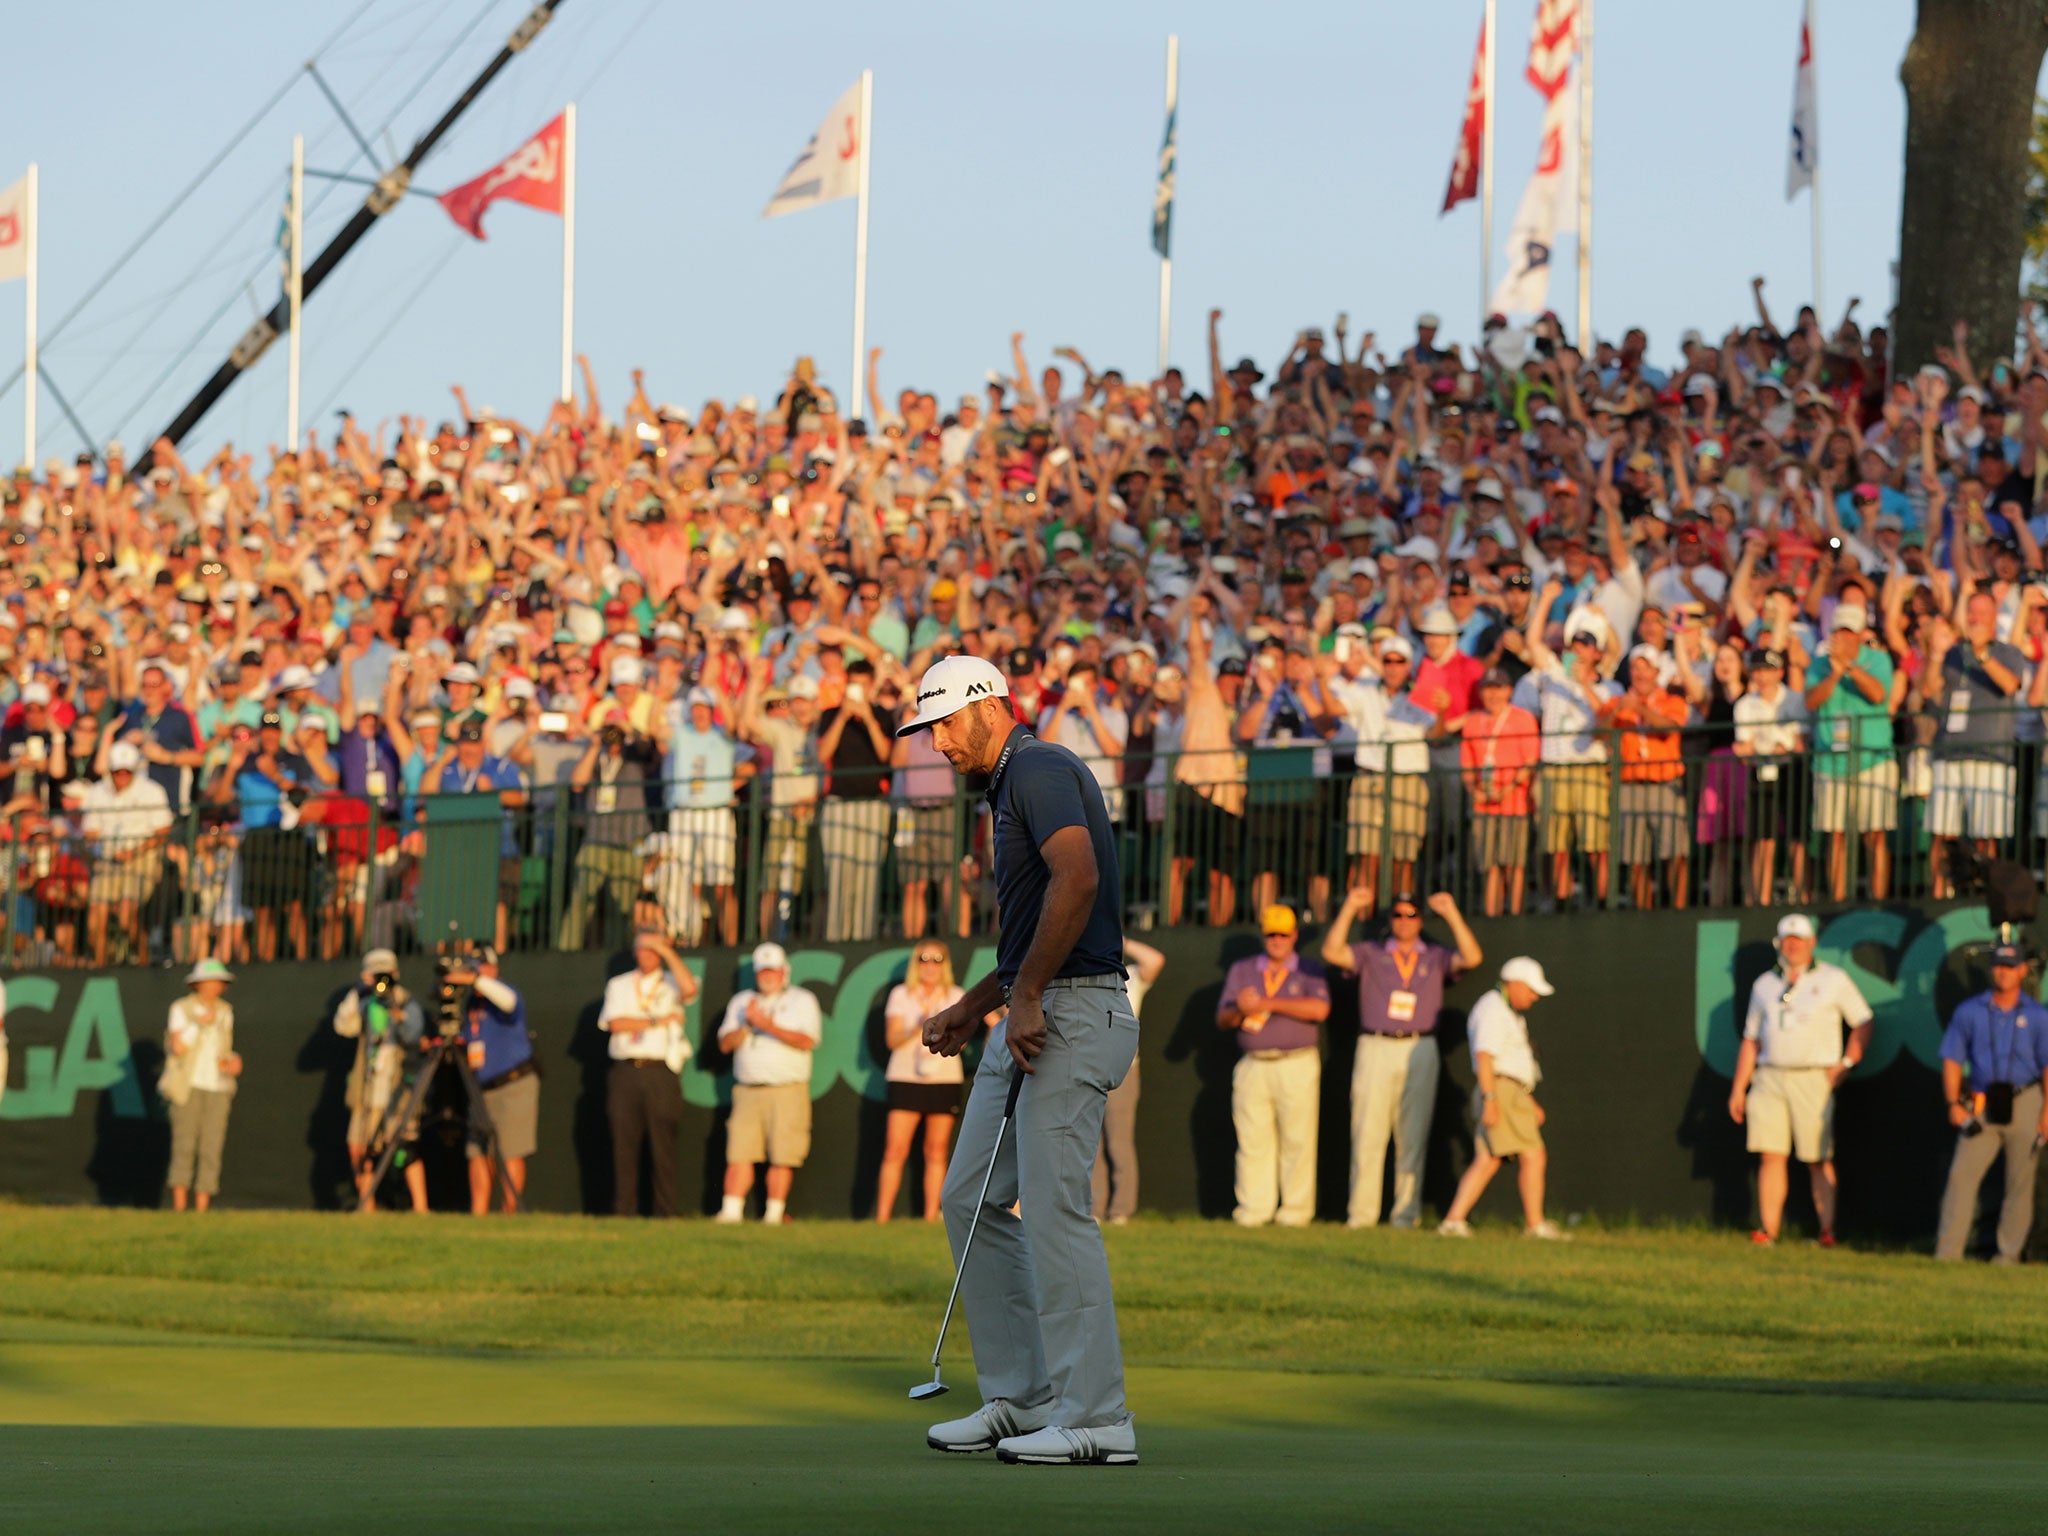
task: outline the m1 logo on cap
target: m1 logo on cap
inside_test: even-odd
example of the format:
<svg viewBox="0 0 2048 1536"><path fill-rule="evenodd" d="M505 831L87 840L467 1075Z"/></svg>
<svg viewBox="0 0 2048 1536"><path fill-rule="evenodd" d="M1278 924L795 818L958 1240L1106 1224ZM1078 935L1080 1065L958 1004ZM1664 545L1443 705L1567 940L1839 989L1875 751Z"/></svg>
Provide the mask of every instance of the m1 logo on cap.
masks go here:
<svg viewBox="0 0 2048 1536"><path fill-rule="evenodd" d="M992 695L992 688L985 682L976 682L969 685L964 692L964 697L968 699L986 695Z"/></svg>

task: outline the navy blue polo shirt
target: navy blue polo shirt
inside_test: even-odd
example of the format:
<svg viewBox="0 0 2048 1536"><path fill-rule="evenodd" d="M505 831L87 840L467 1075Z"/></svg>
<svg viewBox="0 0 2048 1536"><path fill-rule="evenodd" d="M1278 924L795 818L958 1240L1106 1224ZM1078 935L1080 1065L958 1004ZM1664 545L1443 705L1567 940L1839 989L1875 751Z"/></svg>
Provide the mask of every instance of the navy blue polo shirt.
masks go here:
<svg viewBox="0 0 2048 1536"><path fill-rule="evenodd" d="M993 816L993 859L1000 919L997 972L1004 986L1013 984L1037 931L1051 872L1040 850L1048 838L1067 827L1084 826L1089 836L1098 870L1098 884L1088 922L1055 977L1081 977L1123 972L1120 877L1110 822L1100 787L1086 764L1070 749L1041 740L1019 725L1008 739L987 793Z"/></svg>

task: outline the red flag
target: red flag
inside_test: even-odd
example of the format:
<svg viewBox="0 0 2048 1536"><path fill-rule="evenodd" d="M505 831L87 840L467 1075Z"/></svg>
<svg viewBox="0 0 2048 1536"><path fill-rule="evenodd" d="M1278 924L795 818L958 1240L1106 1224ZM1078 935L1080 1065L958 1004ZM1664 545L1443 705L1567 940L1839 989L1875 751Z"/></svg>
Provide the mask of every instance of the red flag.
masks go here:
<svg viewBox="0 0 2048 1536"><path fill-rule="evenodd" d="M1485 24L1483 18L1469 86L1467 106L1444 203L1440 212L1445 214L1461 202L1475 198L1479 191L1480 168L1486 113L1485 88Z"/></svg>
<svg viewBox="0 0 2048 1536"><path fill-rule="evenodd" d="M563 213L565 132L563 115L558 116L488 172L443 194L438 200L458 225L481 241L485 236L482 224L483 213L495 200L510 199L558 216Z"/></svg>

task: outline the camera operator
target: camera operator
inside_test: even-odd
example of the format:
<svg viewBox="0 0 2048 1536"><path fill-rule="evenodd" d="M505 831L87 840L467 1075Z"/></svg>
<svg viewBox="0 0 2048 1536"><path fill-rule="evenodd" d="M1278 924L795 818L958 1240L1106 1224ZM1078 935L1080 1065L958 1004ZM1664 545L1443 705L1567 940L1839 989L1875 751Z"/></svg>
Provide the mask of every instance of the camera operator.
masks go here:
<svg viewBox="0 0 2048 1536"><path fill-rule="evenodd" d="M453 954L444 962L443 983L459 990L459 1040L479 1084L511 1183L503 1193L503 1208L512 1212L525 1185L526 1160L536 1152L539 1073L520 993L498 978L498 953L488 945ZM472 1124L467 1152L472 1211L479 1216L488 1213L496 1169L482 1126Z"/></svg>
<svg viewBox="0 0 2048 1536"><path fill-rule="evenodd" d="M2005 1157L2005 1191L1998 1224L1996 1263L2017 1264L2028 1238L2033 1216L2036 1160L2048 1127L2048 1008L2024 991L2028 960L2019 945L2000 944L1991 953L1992 988L1958 1005L1946 1030L1941 1051L1943 1087L1949 1121L1960 1131L1941 1204L1935 1258L1960 1260L1971 1232L1982 1178L2002 1152Z"/></svg>
<svg viewBox="0 0 2048 1536"><path fill-rule="evenodd" d="M677 1139L683 1104L679 1075L691 1052L684 1030L684 1009L698 995L698 984L661 931L643 927L635 939L635 969L608 980L598 1024L609 1035L610 1072L606 1099L615 1159L615 1214L637 1216L642 1142L647 1144L651 1163L652 1207L655 1217L677 1216Z"/></svg>
<svg viewBox="0 0 2048 1536"><path fill-rule="evenodd" d="M370 1150L405 1079L408 1056L418 1048L426 1026L421 1004L399 983L396 953L382 948L369 951L363 958L360 981L347 992L336 1009L332 1026L339 1037L358 1041L346 1093L350 1116L346 1140L361 1209L374 1208L375 1194L371 1181L376 1161ZM408 1157L403 1172L414 1212L428 1211L424 1167L417 1157ZM386 1130L385 1135L409 1145L418 1138L416 1122Z"/></svg>

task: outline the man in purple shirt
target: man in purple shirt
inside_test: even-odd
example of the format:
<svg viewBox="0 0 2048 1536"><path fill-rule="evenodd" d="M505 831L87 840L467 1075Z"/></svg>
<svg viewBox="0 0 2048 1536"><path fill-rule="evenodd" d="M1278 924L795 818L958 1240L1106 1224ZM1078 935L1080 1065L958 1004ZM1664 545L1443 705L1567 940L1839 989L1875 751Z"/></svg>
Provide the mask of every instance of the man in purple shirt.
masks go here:
<svg viewBox="0 0 2048 1536"><path fill-rule="evenodd" d="M1238 1032L1241 1055L1233 1076L1233 1119L1237 1137L1234 1220L1242 1226L1306 1226L1314 1215L1320 1069L1318 1026L1330 1012L1328 987L1320 971L1307 968L1296 951L1297 915L1286 905L1272 905L1262 913L1263 953L1237 960L1227 973L1217 1008L1218 1027Z"/></svg>
<svg viewBox="0 0 2048 1536"><path fill-rule="evenodd" d="M1428 897L1428 907L1450 926L1457 950L1422 940L1422 908L1410 893L1396 896L1389 911L1390 938L1379 942L1349 942L1351 924L1374 898L1371 889L1353 888L1325 933L1321 954L1326 963L1358 976L1360 1034L1352 1079L1352 1151L1347 1227L1374 1227L1380 1219L1388 1140L1395 1148L1394 1202L1389 1224L1402 1229L1415 1227L1420 1217L1421 1180L1440 1069L1440 1055L1434 1035L1447 982L1482 964L1482 950L1451 895L1441 892Z"/></svg>

